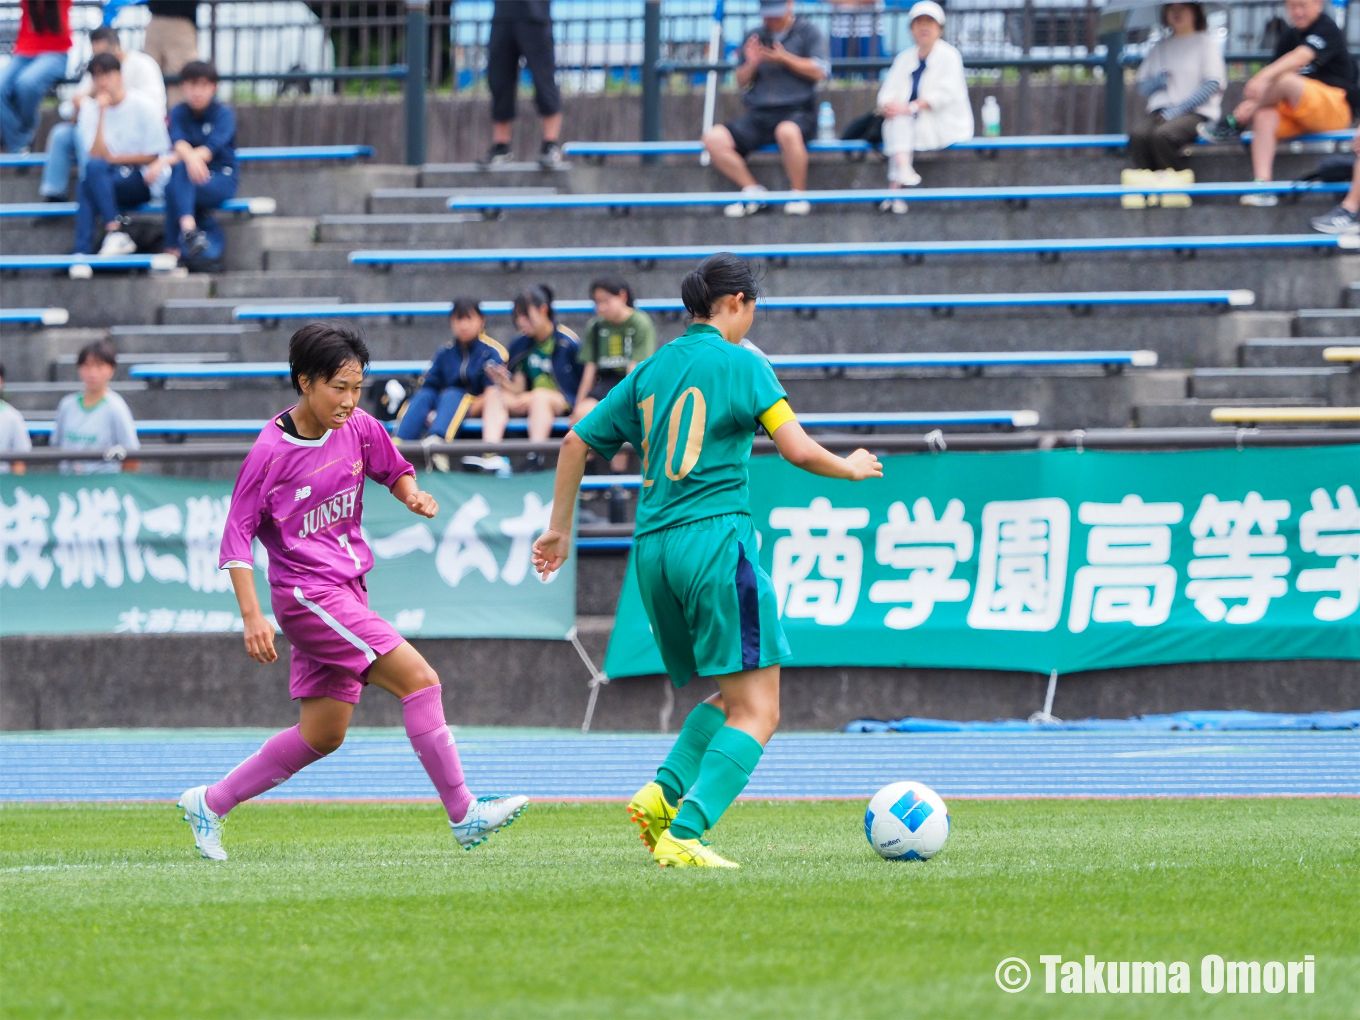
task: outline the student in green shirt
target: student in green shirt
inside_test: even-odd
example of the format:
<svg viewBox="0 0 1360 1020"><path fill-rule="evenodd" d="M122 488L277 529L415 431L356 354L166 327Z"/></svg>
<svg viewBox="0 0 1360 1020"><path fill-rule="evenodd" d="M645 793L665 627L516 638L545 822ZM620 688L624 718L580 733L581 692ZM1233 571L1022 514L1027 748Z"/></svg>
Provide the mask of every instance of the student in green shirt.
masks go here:
<svg viewBox="0 0 1360 1020"><path fill-rule="evenodd" d="M572 417L573 424L583 419L636 365L654 352L656 344L655 328L649 316L634 307L634 296L630 286L618 276L604 276L591 283L591 295L597 314L587 323L582 344L583 372ZM628 454L620 454L613 459L613 470L620 473L627 470Z"/></svg>
<svg viewBox="0 0 1360 1020"><path fill-rule="evenodd" d="M701 841L746 784L779 720L779 663L790 657L771 581L759 564L756 532L751 518L747 466L756 430L763 427L789 462L822 477L858 480L882 477L881 463L863 448L842 459L807 437L787 403L786 394L764 357L739 345L752 323L758 290L747 264L726 252L707 258L683 280L681 294L694 325L636 367L564 440L559 457L551 522L533 547L534 566L546 579L570 554L573 512L589 449L611 459L626 441L640 453L643 477L635 523L633 564L645 610L672 684L683 687L694 674L715 678L719 691L692 711L656 779L637 793L627 809L660 866L735 867Z"/></svg>

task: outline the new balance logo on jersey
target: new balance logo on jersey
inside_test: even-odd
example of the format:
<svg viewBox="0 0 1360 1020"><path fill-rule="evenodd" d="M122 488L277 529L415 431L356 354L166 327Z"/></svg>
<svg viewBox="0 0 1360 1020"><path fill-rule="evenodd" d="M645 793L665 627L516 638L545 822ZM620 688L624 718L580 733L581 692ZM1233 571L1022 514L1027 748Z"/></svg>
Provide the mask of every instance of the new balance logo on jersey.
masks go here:
<svg viewBox="0 0 1360 1020"><path fill-rule="evenodd" d="M357 489L334 496L310 510L304 515L299 537L303 538L329 527L342 519L353 517L357 503Z"/></svg>
<svg viewBox="0 0 1360 1020"><path fill-rule="evenodd" d="M300 501L310 496L312 492L311 486L305 486L295 490L295 501Z"/></svg>

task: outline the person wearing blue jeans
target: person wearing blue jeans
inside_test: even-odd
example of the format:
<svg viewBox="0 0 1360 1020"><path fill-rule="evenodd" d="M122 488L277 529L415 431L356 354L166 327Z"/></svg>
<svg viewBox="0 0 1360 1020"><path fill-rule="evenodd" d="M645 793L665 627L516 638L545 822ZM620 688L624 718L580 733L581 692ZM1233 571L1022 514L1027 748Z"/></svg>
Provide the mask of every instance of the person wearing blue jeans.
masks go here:
<svg viewBox="0 0 1360 1020"><path fill-rule="evenodd" d="M106 232L99 255L124 255L134 253L136 245L120 224L119 211L137 207L152 198L164 171L158 164L169 143L162 115L143 97L129 92L123 86L120 61L111 53L101 53L90 59L89 68L95 89L94 100L82 104L77 125L81 145L88 150L90 158L79 188L74 253L92 254L96 226L102 223Z"/></svg>
<svg viewBox="0 0 1360 1020"><path fill-rule="evenodd" d="M7 152L18 152L29 150L38 124L39 109L45 95L66 76L67 57L65 52L47 52L29 56L13 55L0 76L0 141Z"/></svg>
<svg viewBox="0 0 1360 1020"><path fill-rule="evenodd" d="M156 170L167 166L171 173L165 189L165 250L189 263L199 260L214 262L222 257L226 238L210 212L236 195L239 183L235 144L236 122L232 109L217 102L218 73L210 62L191 61L180 70L181 88L185 101L174 107L170 114L171 153L157 161Z"/></svg>

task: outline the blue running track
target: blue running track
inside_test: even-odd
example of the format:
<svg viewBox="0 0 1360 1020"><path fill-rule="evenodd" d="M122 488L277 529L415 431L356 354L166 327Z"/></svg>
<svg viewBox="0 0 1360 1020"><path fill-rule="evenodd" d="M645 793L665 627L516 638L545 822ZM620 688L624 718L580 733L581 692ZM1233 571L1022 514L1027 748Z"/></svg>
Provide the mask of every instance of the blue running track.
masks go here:
<svg viewBox="0 0 1360 1020"><path fill-rule="evenodd" d="M1098 797L1360 795L1360 732L1140 733L1035 732L912 734L789 733L775 736L745 795L754 798L860 798L895 780L924 781L946 797ZM91 730L0 734L0 801L172 801L187 787L216 780L259 747L269 730ZM650 778L674 738L656 734L577 734L564 731L468 728L456 731L469 784L475 792L522 792L538 798L625 799ZM354 729L340 750L264 797L296 800L433 799L433 791L402 731L393 729Z"/></svg>

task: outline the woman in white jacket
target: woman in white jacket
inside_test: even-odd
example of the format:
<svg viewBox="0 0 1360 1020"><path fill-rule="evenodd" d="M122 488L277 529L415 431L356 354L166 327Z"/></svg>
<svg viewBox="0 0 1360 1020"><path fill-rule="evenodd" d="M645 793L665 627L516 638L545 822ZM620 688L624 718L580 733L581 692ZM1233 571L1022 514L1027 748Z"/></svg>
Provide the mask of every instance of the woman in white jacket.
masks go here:
<svg viewBox="0 0 1360 1020"><path fill-rule="evenodd" d="M922 180L912 166L914 152L940 149L974 136L973 113L966 86L962 57L958 50L941 38L946 14L935 0L920 0L909 11L910 28L917 46L899 52L880 90L876 104L883 118L883 149L889 160L888 173L890 188L915 186ZM881 207L885 212L906 213L905 200L886 200Z"/></svg>

